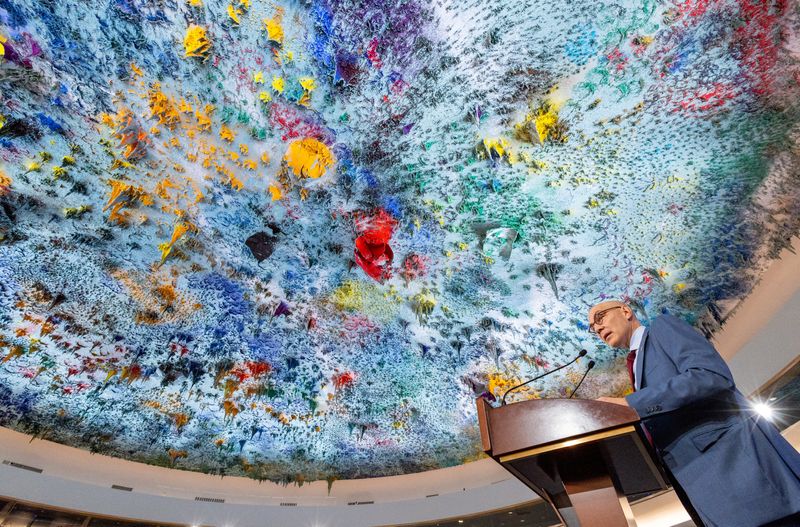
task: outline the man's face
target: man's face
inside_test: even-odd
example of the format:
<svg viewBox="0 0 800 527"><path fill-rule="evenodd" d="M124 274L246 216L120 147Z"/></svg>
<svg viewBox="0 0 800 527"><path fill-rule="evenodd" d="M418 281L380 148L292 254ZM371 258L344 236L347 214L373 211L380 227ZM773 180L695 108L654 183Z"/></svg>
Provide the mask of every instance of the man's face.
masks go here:
<svg viewBox="0 0 800 527"><path fill-rule="evenodd" d="M610 346L617 348L627 348L634 329L634 322L635 318L630 308L626 305L619 302L611 301L613 302L603 302L591 308L589 312L589 319L590 329L597 333L600 338Z"/></svg>

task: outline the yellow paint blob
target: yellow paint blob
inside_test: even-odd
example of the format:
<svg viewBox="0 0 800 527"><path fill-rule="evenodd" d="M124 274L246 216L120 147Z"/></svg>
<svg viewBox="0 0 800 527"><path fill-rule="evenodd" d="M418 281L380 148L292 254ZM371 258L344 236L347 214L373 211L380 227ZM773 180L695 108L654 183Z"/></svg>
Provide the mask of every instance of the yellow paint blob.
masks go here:
<svg viewBox="0 0 800 527"><path fill-rule="evenodd" d="M508 153L509 145L505 139L491 138L485 138L482 143L485 155L491 158L494 157L501 158Z"/></svg>
<svg viewBox="0 0 800 527"><path fill-rule="evenodd" d="M190 228L190 225L184 222L177 222L174 227L172 236L170 242L160 244L158 248L161 250L161 263L164 263L171 252L174 245L180 238L186 234Z"/></svg>
<svg viewBox="0 0 800 527"><path fill-rule="evenodd" d="M228 15L235 24L238 25L240 24L240 17L242 14L242 10L236 7L232 4L228 4L227 11Z"/></svg>
<svg viewBox="0 0 800 527"><path fill-rule="evenodd" d="M330 299L336 308L343 311L358 311L363 307L364 299L364 293L360 284L355 281L347 281L332 292Z"/></svg>
<svg viewBox="0 0 800 527"><path fill-rule="evenodd" d="M277 15L273 18L268 20L266 19L263 20L268 39L269 40L279 45L283 45L284 33L281 21L281 15Z"/></svg>
<svg viewBox="0 0 800 527"><path fill-rule="evenodd" d="M429 315L434 309L437 304L437 300L428 292L420 292L413 296L411 302L411 306L414 312L420 317Z"/></svg>
<svg viewBox="0 0 800 527"><path fill-rule="evenodd" d="M123 207L129 204L135 200L146 206L152 203L152 199L142 187L135 187L128 183L118 180L111 179L107 181L111 187L111 191L109 199L103 210L104 212L110 208L109 220L123 225L128 223L129 215L128 211L122 211Z"/></svg>
<svg viewBox="0 0 800 527"><path fill-rule="evenodd" d="M202 112L199 111L195 112L195 117L197 120L198 128L202 131L209 131L211 127L211 122L210 115L214 109L213 105L207 104Z"/></svg>
<svg viewBox="0 0 800 527"><path fill-rule="evenodd" d="M540 143L542 143L550 136L553 129L558 121L558 113L555 107L549 104L545 104L536 113L534 117L535 126Z"/></svg>
<svg viewBox="0 0 800 527"><path fill-rule="evenodd" d="M2 195L10 189L12 183L12 179L0 170L0 195Z"/></svg>
<svg viewBox="0 0 800 527"><path fill-rule="evenodd" d="M151 117L158 117L159 124L165 124L168 128L172 129L176 124L180 122L180 113L177 105L173 99L162 92L161 87L159 83L154 83L148 93L148 102L151 112Z"/></svg>
<svg viewBox="0 0 800 527"><path fill-rule="evenodd" d="M193 24L188 27L184 40L185 54L186 57L198 57L206 60L210 51L211 46L211 42L207 37L205 28L194 24Z"/></svg>
<svg viewBox="0 0 800 527"><path fill-rule="evenodd" d="M164 178L157 184L153 192L159 197L163 199L170 199L169 189L178 189L180 187L167 178Z"/></svg>
<svg viewBox="0 0 800 527"><path fill-rule="evenodd" d="M3 45L6 41L7 43L7 38L1 34L0 35L0 56L4 56L5 54L5 48Z"/></svg>
<svg viewBox="0 0 800 527"><path fill-rule="evenodd" d="M274 76L272 82L272 87L276 92L281 93L284 91L285 87L285 81L282 77Z"/></svg>
<svg viewBox="0 0 800 527"><path fill-rule="evenodd" d="M514 377L510 377L498 372L488 373L488 378L487 391L499 397L508 389L518 384L519 380ZM523 387L520 391L520 393L525 393L527 397L540 398L536 392L530 393L530 387Z"/></svg>
<svg viewBox="0 0 800 527"><path fill-rule="evenodd" d="M300 84L307 92L313 91L317 87L314 79L309 77L305 77L305 78L298 79Z"/></svg>
<svg viewBox="0 0 800 527"><path fill-rule="evenodd" d="M191 104L189 104L183 97L178 105L178 110L182 113L193 113L194 109Z"/></svg>
<svg viewBox="0 0 800 527"><path fill-rule="evenodd" d="M235 136L231 129L226 126L225 124L221 125L219 134L220 138L225 140L229 142L233 142Z"/></svg>
<svg viewBox="0 0 800 527"><path fill-rule="evenodd" d="M268 188L269 192L270 192L272 201L276 201L282 198L282 193L281 188L274 184L270 184Z"/></svg>
<svg viewBox="0 0 800 527"><path fill-rule="evenodd" d="M297 140L291 143L284 157L284 161L296 177L301 178L309 178L316 179L325 174L327 170L336 161L328 146L314 138L306 138L301 140Z"/></svg>

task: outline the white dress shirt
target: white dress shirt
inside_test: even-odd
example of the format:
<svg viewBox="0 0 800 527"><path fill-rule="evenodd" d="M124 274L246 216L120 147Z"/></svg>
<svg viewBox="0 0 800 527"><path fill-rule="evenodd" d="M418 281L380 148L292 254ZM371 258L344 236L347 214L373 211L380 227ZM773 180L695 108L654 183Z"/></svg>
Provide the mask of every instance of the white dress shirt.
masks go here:
<svg viewBox="0 0 800 527"><path fill-rule="evenodd" d="M634 379L634 388L639 391L640 388L640 379L635 375L638 363L644 350L640 350L642 339L644 335L645 327L640 325L633 333L630 340L629 348L631 351L636 350L637 352L633 363Z"/></svg>

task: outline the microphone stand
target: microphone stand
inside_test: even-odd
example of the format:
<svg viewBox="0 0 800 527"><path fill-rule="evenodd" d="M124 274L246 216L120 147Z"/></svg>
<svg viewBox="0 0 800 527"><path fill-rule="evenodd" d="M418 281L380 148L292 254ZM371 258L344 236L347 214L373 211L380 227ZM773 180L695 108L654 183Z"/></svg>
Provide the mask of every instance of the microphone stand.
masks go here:
<svg viewBox="0 0 800 527"><path fill-rule="evenodd" d="M595 366L595 361L592 360L588 363L587 368L579 382L568 399L571 399L575 394L580 387L586 377L591 369Z"/></svg>
<svg viewBox="0 0 800 527"><path fill-rule="evenodd" d="M522 387L532 382L540 379L546 376L556 372L572 364L582 357L589 353L585 350L581 350L577 357L567 363L552 370L546 372L525 382L518 385L514 386L506 391L503 395L501 399L501 406L506 405L506 397L510 392Z"/></svg>

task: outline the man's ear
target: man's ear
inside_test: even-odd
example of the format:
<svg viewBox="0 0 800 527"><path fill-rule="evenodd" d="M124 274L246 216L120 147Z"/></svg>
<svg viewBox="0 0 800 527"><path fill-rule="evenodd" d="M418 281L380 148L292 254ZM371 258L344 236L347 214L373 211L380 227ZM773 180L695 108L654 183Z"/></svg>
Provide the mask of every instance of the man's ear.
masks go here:
<svg viewBox="0 0 800 527"><path fill-rule="evenodd" d="M624 314L626 319L629 321L633 319L635 315L630 307L626 305L622 305L622 310Z"/></svg>

